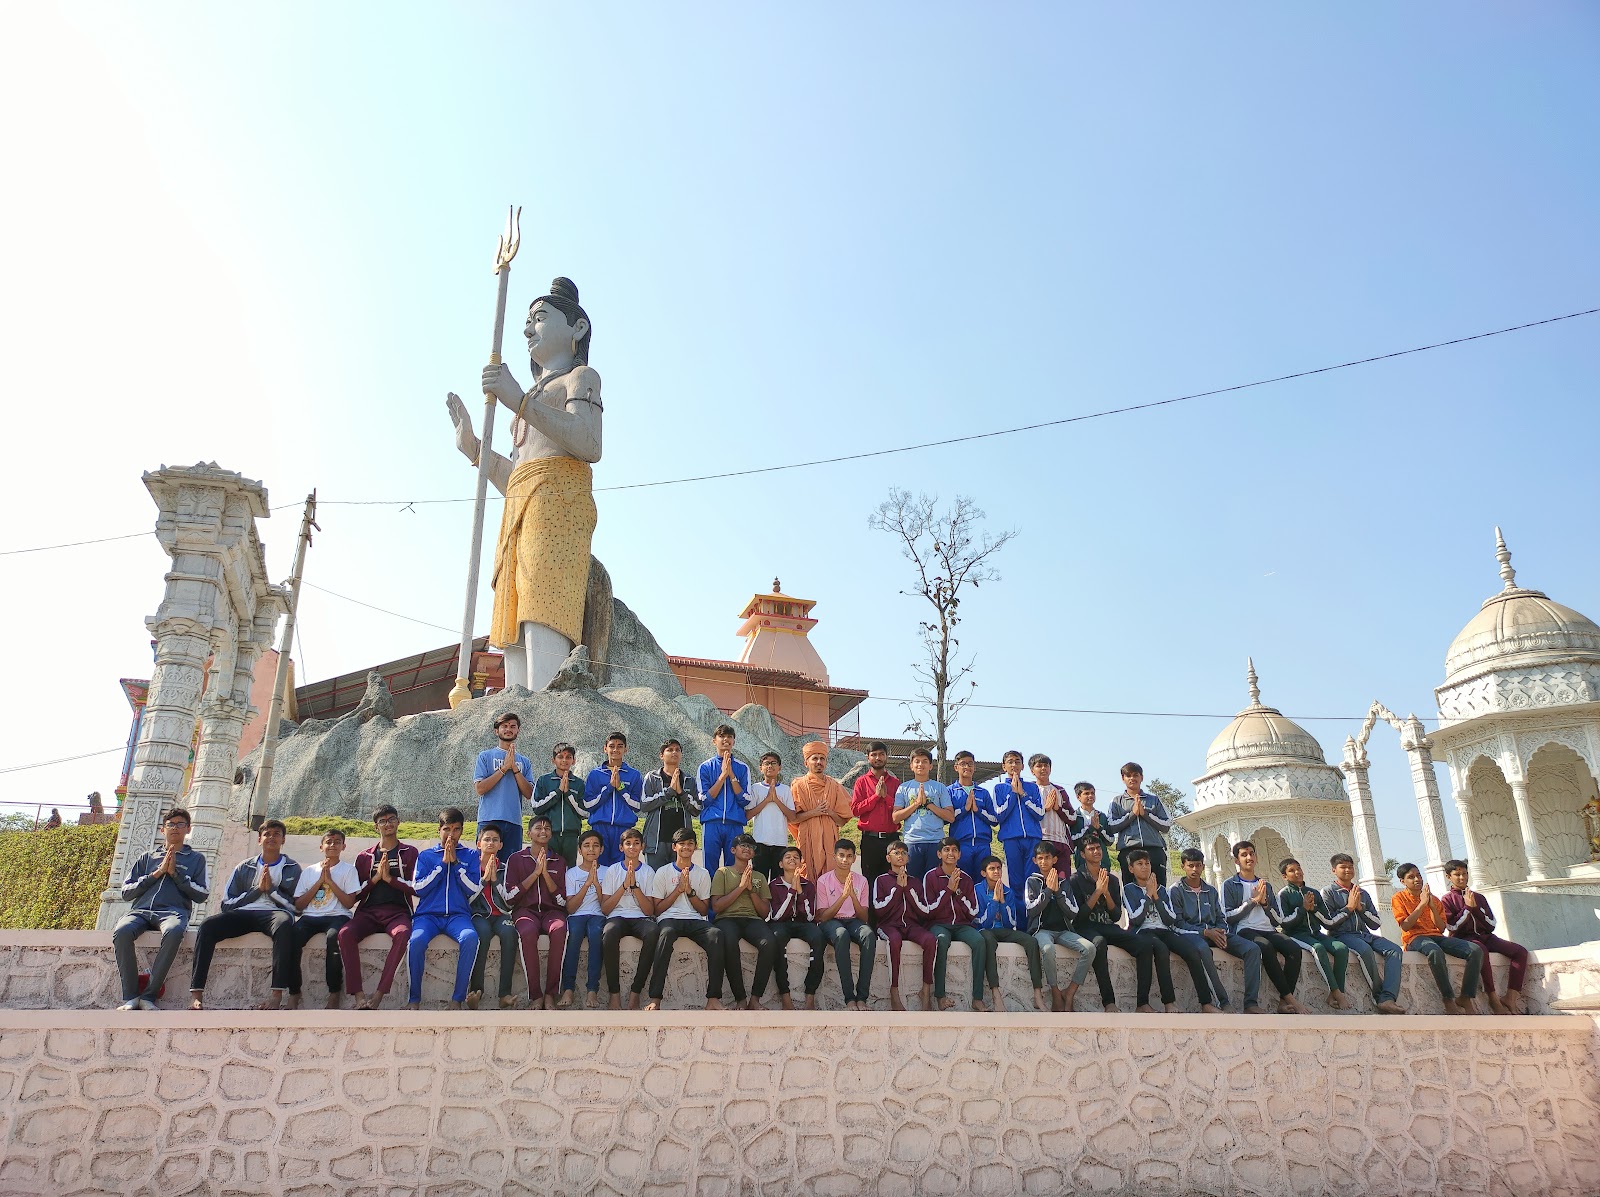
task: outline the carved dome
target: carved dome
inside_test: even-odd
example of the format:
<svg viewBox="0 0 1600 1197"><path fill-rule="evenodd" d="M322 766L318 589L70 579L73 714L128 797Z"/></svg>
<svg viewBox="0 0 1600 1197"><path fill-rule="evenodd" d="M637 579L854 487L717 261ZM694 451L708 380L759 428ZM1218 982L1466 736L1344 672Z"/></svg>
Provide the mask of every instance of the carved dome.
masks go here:
<svg viewBox="0 0 1600 1197"><path fill-rule="evenodd" d="M1213 741L1208 749L1206 761L1207 774L1232 766L1258 766L1280 763L1327 765L1322 748L1315 738L1299 725L1261 702L1258 678L1251 659L1246 667L1251 703L1235 717Z"/></svg>
<svg viewBox="0 0 1600 1197"><path fill-rule="evenodd" d="M1522 667L1555 661L1588 661L1600 663L1600 627L1577 611L1549 599L1545 593L1517 586L1504 539L1496 528L1497 556L1504 588L1488 600L1456 637L1446 653L1444 686L1451 686L1492 670Z"/></svg>

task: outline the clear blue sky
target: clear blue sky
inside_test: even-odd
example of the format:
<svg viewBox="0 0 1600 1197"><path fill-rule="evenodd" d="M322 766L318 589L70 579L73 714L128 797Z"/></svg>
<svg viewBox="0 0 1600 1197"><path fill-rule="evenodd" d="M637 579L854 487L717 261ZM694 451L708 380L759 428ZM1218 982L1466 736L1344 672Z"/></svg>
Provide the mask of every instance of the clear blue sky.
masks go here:
<svg viewBox="0 0 1600 1197"><path fill-rule="evenodd" d="M273 501L469 496L472 473L452 448L443 394L471 395L489 344L492 245L508 201L525 205L511 322L558 272L576 279L592 318L608 416L599 487L902 444L1165 398L1600 305L1600 16L1593 6L1209 7L706 6L38 5L0 12L4 277L7 549L149 528L141 470L206 458L266 481ZM1523 582L1600 617L1594 538L1600 317L1485 342L1211 400L962 447L735 481L601 494L596 553L669 652L732 656L738 607L774 576L818 604L816 640L838 683L908 695L917 615L895 547L865 521L891 484L972 497L1017 539L966 613L984 702L1229 714L1244 704L1244 656L1254 654L1267 700L1308 724L1333 757L1372 699L1430 716L1446 645L1497 584L1491 528L1504 525ZM4 560L12 684L4 700L5 766L118 745L128 724L116 677L149 675L144 619L159 602L164 556L149 538ZM458 621L470 506L351 507L327 504L306 576L319 585L449 627ZM969 710L953 738L985 756L1015 745L1108 786L1127 757L1187 789L1223 720L1064 716ZM306 592L302 678L319 678L450 641L437 632ZM4 801L72 801L116 784L117 757L0 776ZM1402 753L1380 732L1373 775L1389 854L1421 854ZM287 574L296 519L284 510L263 527L274 575ZM870 702L863 727L893 734L905 720L894 703Z"/></svg>

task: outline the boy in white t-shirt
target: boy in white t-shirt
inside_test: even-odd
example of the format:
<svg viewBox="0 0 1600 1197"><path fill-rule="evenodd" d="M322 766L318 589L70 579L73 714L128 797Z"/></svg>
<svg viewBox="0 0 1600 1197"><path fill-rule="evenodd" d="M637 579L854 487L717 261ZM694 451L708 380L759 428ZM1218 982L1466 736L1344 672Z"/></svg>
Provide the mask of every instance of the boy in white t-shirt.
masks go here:
<svg viewBox="0 0 1600 1197"><path fill-rule="evenodd" d="M338 932L349 921L361 882L354 863L340 860L346 842L343 832L331 829L321 839L322 859L302 869L294 898L298 914L293 927L293 948L288 978L288 1008L295 1009L301 1005L302 974L301 959L306 944L319 934L324 936L325 978L329 992L326 1004L327 1009L339 1009L343 983L343 969L338 944Z"/></svg>
<svg viewBox="0 0 1600 1197"><path fill-rule="evenodd" d="M637 1010L652 967L658 930L654 919L655 901L651 896L655 870L643 861L644 836L636 828L623 831L621 839L622 860L601 869L601 911L606 917L602 933L602 953L607 986L610 992L609 1009L621 1009L620 944L625 936L639 939L641 945L630 987L629 1010Z"/></svg>
<svg viewBox="0 0 1600 1197"><path fill-rule="evenodd" d="M597 1008L602 959L602 935L605 919L601 905L601 868L598 863L603 844L600 833L590 828L581 834L579 841L579 860L565 875L567 922L567 935L558 1008L573 1006L579 950L586 941L588 945L586 1007Z"/></svg>
<svg viewBox="0 0 1600 1197"><path fill-rule="evenodd" d="M710 906L710 876L704 868L692 863L698 842L693 831L686 827L676 831L671 838L676 860L655 870L651 888L658 931L654 963L650 977L648 1010L660 1010L674 946L679 938L691 938L706 954L708 980L705 1010L722 1010L721 996L725 966L724 948L720 931L705 919Z"/></svg>
<svg viewBox="0 0 1600 1197"><path fill-rule="evenodd" d="M756 842L754 869L766 876L769 883L782 872L781 864L783 853L789 842L789 823L797 817L789 786L779 781L782 766L780 756L770 750L760 758L759 764L762 780L752 786L749 813L751 820L751 832Z"/></svg>

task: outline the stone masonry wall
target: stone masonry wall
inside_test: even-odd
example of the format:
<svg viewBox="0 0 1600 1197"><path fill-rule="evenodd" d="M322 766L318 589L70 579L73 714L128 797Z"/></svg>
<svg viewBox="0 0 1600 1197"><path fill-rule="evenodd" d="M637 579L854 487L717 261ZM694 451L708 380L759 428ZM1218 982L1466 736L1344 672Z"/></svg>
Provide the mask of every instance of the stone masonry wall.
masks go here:
<svg viewBox="0 0 1600 1197"><path fill-rule="evenodd" d="M1600 1191L1600 1095L1592 1017L1461 1020L1163 1016L1004 1016L661 1013L645 1024L635 1015L479 1015L475 1020L393 1012L141 1014L0 1012L0 1192L248 1197L264 1194L435 1197L632 1194L1009 1194L1104 1193L1383 1197L1428 1193L1580 1197Z"/></svg>

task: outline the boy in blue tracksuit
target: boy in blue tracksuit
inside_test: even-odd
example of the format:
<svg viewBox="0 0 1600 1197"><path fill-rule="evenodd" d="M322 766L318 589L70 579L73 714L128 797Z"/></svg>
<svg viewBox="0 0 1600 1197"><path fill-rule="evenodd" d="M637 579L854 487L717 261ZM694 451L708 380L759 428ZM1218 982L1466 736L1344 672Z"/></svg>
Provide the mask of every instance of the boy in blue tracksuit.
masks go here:
<svg viewBox="0 0 1600 1197"><path fill-rule="evenodd" d="M981 881L975 886L979 909L976 922L986 945L986 977L995 1011L1004 1012L1004 998L999 986L997 950L1000 942L1015 943L1024 949L1034 993L1034 1007L1047 1013L1051 1008L1044 1000L1041 948L1035 937L1027 932L1028 916L1020 891L1004 885L1001 880L1001 860L991 854L982 862Z"/></svg>
<svg viewBox="0 0 1600 1197"><path fill-rule="evenodd" d="M206 901L209 895L205 857L185 843L192 822L188 810L174 806L162 819L163 848L140 856L130 869L121 887L123 899L131 903L130 909L119 919L113 931L113 947L120 978L124 1010L152 1010L183 939L192 911L193 902ZM140 989L134 945L138 936L148 930L159 930L161 938L144 987Z"/></svg>
<svg viewBox="0 0 1600 1197"><path fill-rule="evenodd" d="M588 773L584 787L584 802L591 828L601 837L602 849L597 863L602 867L622 861L621 838L623 832L637 826L642 802L643 774L623 760L628 746L626 735L620 730L611 733L604 746L606 763Z"/></svg>
<svg viewBox="0 0 1600 1197"><path fill-rule="evenodd" d="M410 981L408 1010L420 1010L422 981L428 943L439 934L447 935L458 944L458 955L455 983L449 1009L460 1009L467 994L473 966L478 953L479 937L472 920L471 902L482 892L479 852L460 843L464 825L464 814L454 806L439 812L439 844L418 853L413 890L417 899L408 948L408 964Z"/></svg>
<svg viewBox="0 0 1600 1197"><path fill-rule="evenodd" d="M980 876L984 859L992 854L995 822L993 800L989 790L974 784L975 760L973 753L963 750L955 755L952 761L958 782L947 789L951 804L956 813L946 833L960 845L959 868L972 877ZM1019 889L1021 883L1014 882L1012 888Z"/></svg>
<svg viewBox="0 0 1600 1197"><path fill-rule="evenodd" d="M1043 802L1037 784L1022 781L1023 756L1019 751L1009 750L1001 758L1005 776L993 782L993 811L1006 863L1006 874L1014 889L1020 889L1031 872L1033 851L1041 837Z"/></svg>
<svg viewBox="0 0 1600 1197"><path fill-rule="evenodd" d="M749 766L733 757L736 730L728 724L720 724L713 733L714 756L699 766L697 778L701 800L701 821L705 869L713 874L718 868L734 865L732 846L734 838L746 830L751 791Z"/></svg>
<svg viewBox="0 0 1600 1197"><path fill-rule="evenodd" d="M1211 948L1221 948L1242 961L1244 974L1244 1010L1248 1013L1261 1013L1258 1005L1262 953L1257 945L1229 929L1219 892L1204 879L1204 856L1198 848L1183 849L1180 859L1184 876L1166 890L1176 929L1188 935L1199 937L1205 942L1200 955L1218 1007L1225 1009L1230 1001L1216 969Z"/></svg>
<svg viewBox="0 0 1600 1197"><path fill-rule="evenodd" d="M1322 892L1322 900L1328 915L1328 934L1346 945L1349 954L1357 957L1367 975L1377 1011L1390 1016L1407 1013L1397 1002L1402 973L1402 947L1378 934L1383 925L1370 896L1355 880L1355 862L1348 853L1333 854L1329 862L1336 880Z"/></svg>
<svg viewBox="0 0 1600 1197"><path fill-rule="evenodd" d="M1159 885L1166 886L1168 851L1165 838L1172 825L1171 815L1158 797L1142 790L1143 768L1136 762L1130 761L1123 765L1120 774L1126 790L1113 800L1105 825L1105 829L1115 834L1123 884L1127 886L1133 879L1127 863L1127 853L1132 848L1144 848L1148 854Z"/></svg>

